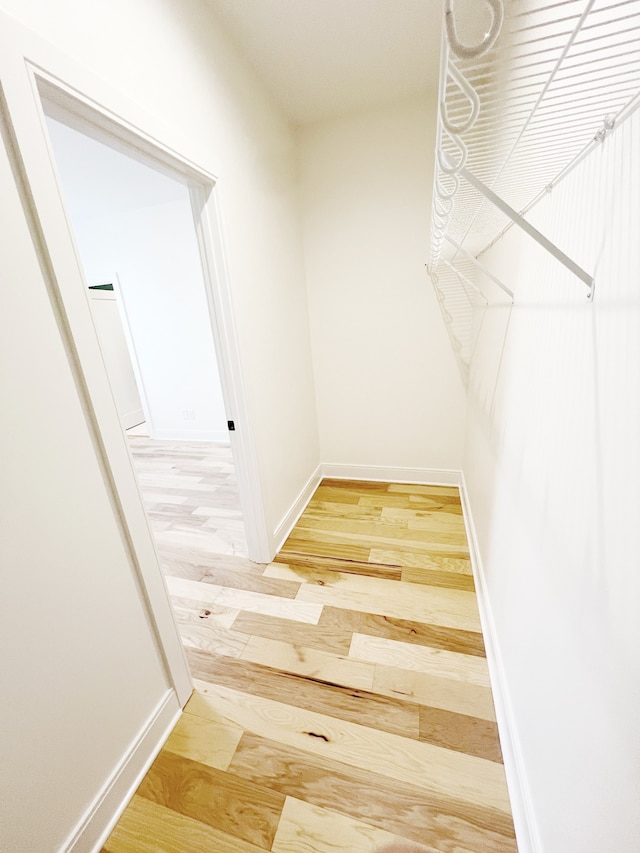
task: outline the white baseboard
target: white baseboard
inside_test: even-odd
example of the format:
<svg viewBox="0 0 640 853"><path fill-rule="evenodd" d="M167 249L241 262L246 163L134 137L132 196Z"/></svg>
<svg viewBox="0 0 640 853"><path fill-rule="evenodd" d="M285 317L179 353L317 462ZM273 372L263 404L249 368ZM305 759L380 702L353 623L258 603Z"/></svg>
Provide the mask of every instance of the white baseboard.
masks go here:
<svg viewBox="0 0 640 853"><path fill-rule="evenodd" d="M125 414L121 416L121 422L123 429L127 430L144 422L145 418L143 410L139 409Z"/></svg>
<svg viewBox="0 0 640 853"><path fill-rule="evenodd" d="M98 853L163 745L182 712L175 692L171 689L162 699L122 759L61 849L65 853Z"/></svg>
<svg viewBox="0 0 640 853"><path fill-rule="evenodd" d="M229 446L230 442L228 431L224 430L213 430L209 431L205 430L200 431L196 430L150 430L151 434L151 438L158 440L177 441L191 441L206 442Z"/></svg>
<svg viewBox="0 0 640 853"><path fill-rule="evenodd" d="M351 465L336 463L323 463L321 466L322 476L327 478L422 484L452 486L460 486L462 474L460 470L438 469Z"/></svg>
<svg viewBox="0 0 640 853"><path fill-rule="evenodd" d="M274 532L273 537L272 549L274 556L281 549L282 545L288 536L301 515L319 484L322 478L322 467L320 464L313 473Z"/></svg>
<svg viewBox="0 0 640 853"><path fill-rule="evenodd" d="M464 519L469 543L471 560L495 708L519 853L542 853L542 849L518 736L516 725L494 621L473 516L465 481L462 473L460 488Z"/></svg>

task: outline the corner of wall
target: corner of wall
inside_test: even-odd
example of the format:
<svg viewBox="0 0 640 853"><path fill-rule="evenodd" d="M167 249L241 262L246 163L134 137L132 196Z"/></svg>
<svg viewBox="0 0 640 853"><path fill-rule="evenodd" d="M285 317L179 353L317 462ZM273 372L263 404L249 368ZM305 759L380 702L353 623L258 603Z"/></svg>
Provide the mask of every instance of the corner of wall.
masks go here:
<svg viewBox="0 0 640 853"><path fill-rule="evenodd" d="M303 512L320 483L322 476L322 466L320 463L313 472L285 515L273 533L272 538L272 555L275 556L279 551Z"/></svg>

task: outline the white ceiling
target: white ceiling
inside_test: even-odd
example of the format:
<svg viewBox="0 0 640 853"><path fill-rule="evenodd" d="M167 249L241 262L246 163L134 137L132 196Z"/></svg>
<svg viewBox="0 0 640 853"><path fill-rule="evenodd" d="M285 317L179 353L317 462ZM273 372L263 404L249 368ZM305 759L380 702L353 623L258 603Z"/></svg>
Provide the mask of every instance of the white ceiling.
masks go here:
<svg viewBox="0 0 640 853"><path fill-rule="evenodd" d="M393 100L429 89L437 90L442 0L209 0L215 14L291 121L296 124L309 123L362 107Z"/></svg>

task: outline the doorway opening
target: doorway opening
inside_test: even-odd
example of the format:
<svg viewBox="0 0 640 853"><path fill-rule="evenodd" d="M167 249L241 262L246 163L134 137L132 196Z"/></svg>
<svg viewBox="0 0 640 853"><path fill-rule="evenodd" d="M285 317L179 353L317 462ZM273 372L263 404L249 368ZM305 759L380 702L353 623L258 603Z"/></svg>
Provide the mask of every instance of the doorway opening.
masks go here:
<svg viewBox="0 0 640 853"><path fill-rule="evenodd" d="M49 147L84 280L82 285L130 456L183 644L211 648L215 643L217 619L226 617L226 608L211 606L204 618L188 585L206 583L243 588L242 575L260 571L252 561L265 561L264 518L251 434L246 416L229 306L217 277L221 270L219 232L211 233L211 180L191 173L160 149L157 160L147 149L109 132L102 115L86 117L91 108L69 109L69 96L38 80ZM229 421L242 422L242 429L229 432Z"/></svg>

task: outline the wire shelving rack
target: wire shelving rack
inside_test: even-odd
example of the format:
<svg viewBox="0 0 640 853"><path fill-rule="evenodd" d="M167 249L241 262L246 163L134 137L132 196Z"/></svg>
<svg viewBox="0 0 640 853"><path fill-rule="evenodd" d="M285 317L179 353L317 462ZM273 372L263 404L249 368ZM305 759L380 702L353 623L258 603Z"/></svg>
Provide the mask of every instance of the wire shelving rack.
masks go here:
<svg viewBox="0 0 640 853"><path fill-rule="evenodd" d="M592 299L595 287L589 271L581 268L528 223L527 213L640 105L640 0L485 0L487 32L480 46L466 44L457 37L456 0L445 0L444 9L429 270L465 382L467 378L472 347L472 317L474 301L485 297L481 288L478 293L478 270L482 270L513 299L513 292L483 267L483 254L512 227L522 227L576 274L576 287L586 287L586 295Z"/></svg>

